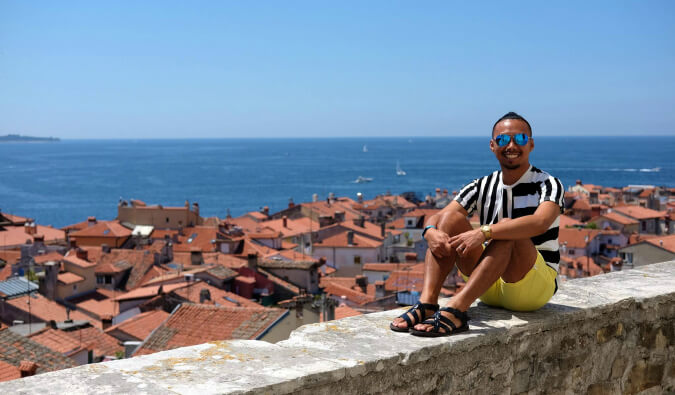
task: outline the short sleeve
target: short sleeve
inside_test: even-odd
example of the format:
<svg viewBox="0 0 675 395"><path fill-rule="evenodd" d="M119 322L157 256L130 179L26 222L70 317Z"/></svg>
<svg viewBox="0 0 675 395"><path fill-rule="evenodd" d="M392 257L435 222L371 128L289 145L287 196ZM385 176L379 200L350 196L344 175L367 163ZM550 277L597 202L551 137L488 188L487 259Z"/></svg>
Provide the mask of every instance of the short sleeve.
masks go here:
<svg viewBox="0 0 675 395"><path fill-rule="evenodd" d="M458 202L468 213L470 217L476 209L479 191L479 180L477 179L464 186L457 195L454 200Z"/></svg>
<svg viewBox="0 0 675 395"><path fill-rule="evenodd" d="M560 212L563 213L564 211L564 190L563 185L560 180L554 177L549 175L547 179L540 183L540 189L541 187L539 204L540 204L546 201L550 201L556 203L560 208Z"/></svg>

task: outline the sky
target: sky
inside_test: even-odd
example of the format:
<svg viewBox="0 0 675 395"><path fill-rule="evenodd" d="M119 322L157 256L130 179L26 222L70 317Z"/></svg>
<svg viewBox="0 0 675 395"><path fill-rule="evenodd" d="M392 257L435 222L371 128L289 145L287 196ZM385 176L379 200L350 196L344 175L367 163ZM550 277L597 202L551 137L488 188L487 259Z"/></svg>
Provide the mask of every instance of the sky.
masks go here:
<svg viewBox="0 0 675 395"><path fill-rule="evenodd" d="M66 139L169 138L484 136L497 118L511 110L527 117L536 135L675 135L675 1L575 1L555 2L527 1L508 2L296 1L214 1L180 2L168 1L68 2L0 0L0 134L54 136Z"/></svg>

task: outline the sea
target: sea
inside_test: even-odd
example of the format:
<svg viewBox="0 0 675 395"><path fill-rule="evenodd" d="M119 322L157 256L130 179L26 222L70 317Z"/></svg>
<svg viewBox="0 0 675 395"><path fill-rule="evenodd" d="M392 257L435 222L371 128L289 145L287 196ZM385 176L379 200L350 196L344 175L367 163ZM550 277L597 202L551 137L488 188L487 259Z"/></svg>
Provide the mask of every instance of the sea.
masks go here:
<svg viewBox="0 0 675 395"><path fill-rule="evenodd" d="M379 194L413 192L421 199L436 189L458 190L466 183L497 169L498 163L489 148L489 139L472 137L404 138L363 138L262 139L104 140L64 140L54 143L0 143L0 208L2 212L33 218L39 224L60 227L86 220L89 215L104 219L115 219L119 200L139 199L149 204L181 207L186 201L199 202L201 216L236 216L268 206L271 213L286 208L291 200L295 203L311 201L314 195L325 200L330 193L355 198L360 191L367 200ZM675 136L627 137L608 136L600 137L583 136L549 137L535 137L535 148L530 157L531 163L561 179L566 188L578 181L606 186L647 185L675 187ZM358 177L370 178L371 182L355 183ZM397 175L397 166L407 175Z"/></svg>

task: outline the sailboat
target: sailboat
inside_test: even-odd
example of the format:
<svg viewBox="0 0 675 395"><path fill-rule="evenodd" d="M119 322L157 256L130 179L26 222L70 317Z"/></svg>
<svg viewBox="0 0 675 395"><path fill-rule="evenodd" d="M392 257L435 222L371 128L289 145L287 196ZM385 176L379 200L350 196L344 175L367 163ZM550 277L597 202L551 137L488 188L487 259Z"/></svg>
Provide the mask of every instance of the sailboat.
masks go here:
<svg viewBox="0 0 675 395"><path fill-rule="evenodd" d="M397 160L396 168L396 172L397 176L406 176L407 174L400 166L400 164Z"/></svg>
<svg viewBox="0 0 675 395"><path fill-rule="evenodd" d="M368 150L367 145L364 145L362 150L363 150L364 153L368 152Z"/></svg>

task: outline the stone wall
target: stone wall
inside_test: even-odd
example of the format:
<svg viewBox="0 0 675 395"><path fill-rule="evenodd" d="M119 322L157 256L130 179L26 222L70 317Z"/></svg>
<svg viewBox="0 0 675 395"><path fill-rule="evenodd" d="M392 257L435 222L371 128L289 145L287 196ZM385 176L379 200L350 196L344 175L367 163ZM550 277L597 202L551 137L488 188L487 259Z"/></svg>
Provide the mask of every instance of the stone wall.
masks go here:
<svg viewBox="0 0 675 395"><path fill-rule="evenodd" d="M648 394L675 393L675 261L630 270L566 282L548 305L534 313L511 312L478 304L471 308L471 331L453 336L434 339L419 338L388 330L389 322L403 309L302 326L292 333L289 339L275 344L258 341L236 341L216 342L129 359L79 367L0 384L0 391L7 393L57 392L62 393L293 393L316 394L352 393L533 393Z"/></svg>

